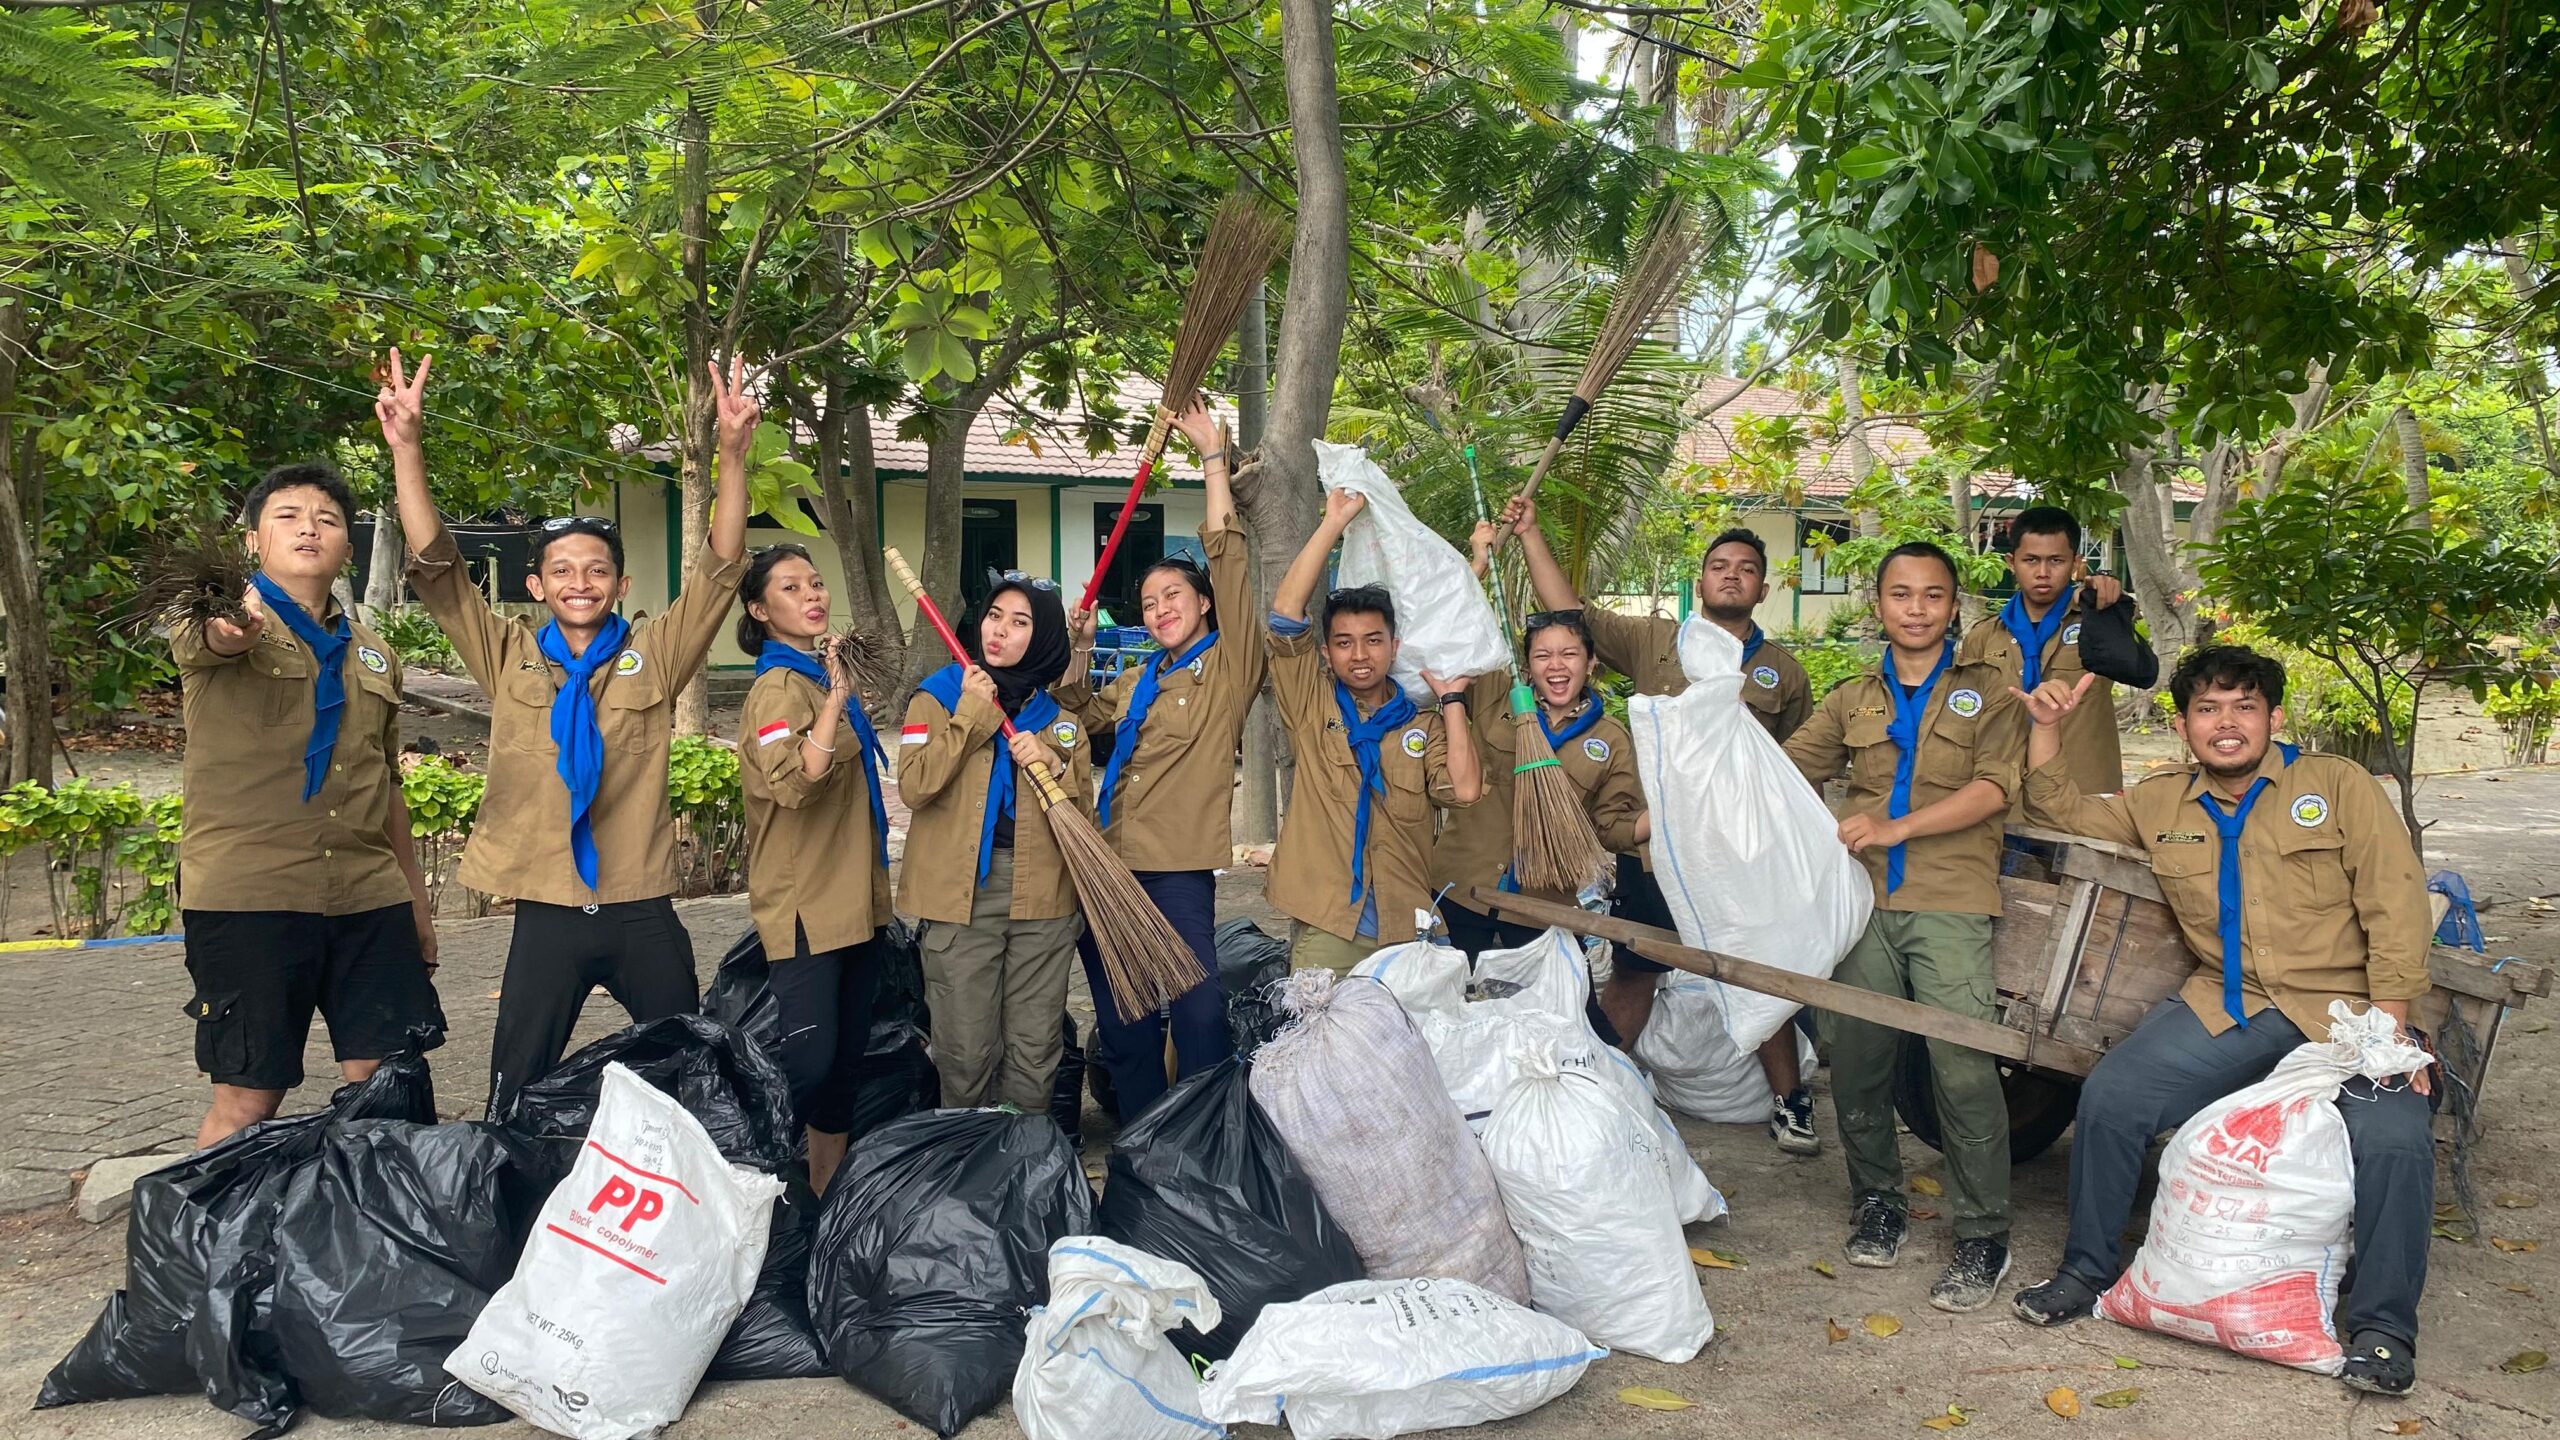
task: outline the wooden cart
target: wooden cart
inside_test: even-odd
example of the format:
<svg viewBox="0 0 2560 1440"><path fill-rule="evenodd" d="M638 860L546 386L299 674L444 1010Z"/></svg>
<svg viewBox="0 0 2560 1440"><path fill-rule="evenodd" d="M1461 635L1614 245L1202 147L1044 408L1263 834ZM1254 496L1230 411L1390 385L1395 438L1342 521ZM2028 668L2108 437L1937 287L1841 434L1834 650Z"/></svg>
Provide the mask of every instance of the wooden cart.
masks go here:
<svg viewBox="0 0 2560 1440"><path fill-rule="evenodd" d="M2026 1159L2047 1149L2071 1123L2080 1079L2161 1000L2174 993L2197 966L2141 852L2094 839L2014 826L2011 832L2046 852L2045 877L2009 874L2001 880L2004 914L1993 926L1999 1021L1990 1022L1680 944L1675 934L1607 916L1478 887L1471 903L1503 918L1606 938L1674 968L1899 1029L1909 1037L1897 1083L1897 1107L1912 1133L1935 1147L1941 1135L1930 1096L1925 1037L1981 1049L2000 1060L2010 1111L2013 1159ZM2436 945L2429 959L2435 988L2412 1008L2412 1021L2431 1036L2449 1079L2445 1123L2460 1123L2483 1087L2507 1010L2550 993L2550 967Z"/></svg>

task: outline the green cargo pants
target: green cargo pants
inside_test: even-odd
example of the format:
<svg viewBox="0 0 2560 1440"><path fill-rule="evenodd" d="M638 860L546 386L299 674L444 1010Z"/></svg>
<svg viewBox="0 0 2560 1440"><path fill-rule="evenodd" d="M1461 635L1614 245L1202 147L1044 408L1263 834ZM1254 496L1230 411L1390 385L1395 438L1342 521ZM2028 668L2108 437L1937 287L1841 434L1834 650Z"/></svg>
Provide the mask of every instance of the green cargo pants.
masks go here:
<svg viewBox="0 0 2560 1440"><path fill-rule="evenodd" d="M1977 1019L1996 1020L1991 918L1979 914L1879 911L1832 976L1842 983ZM1948 1174L1954 1235L1959 1239L2003 1236L2010 1230L2009 1124L1996 1059L1979 1051L1931 1038L1927 1043ZM1830 1046L1836 1118L1854 1195L1883 1191L1900 1201L1903 1182L1893 1091L1904 1031L1826 1012L1821 1017Z"/></svg>

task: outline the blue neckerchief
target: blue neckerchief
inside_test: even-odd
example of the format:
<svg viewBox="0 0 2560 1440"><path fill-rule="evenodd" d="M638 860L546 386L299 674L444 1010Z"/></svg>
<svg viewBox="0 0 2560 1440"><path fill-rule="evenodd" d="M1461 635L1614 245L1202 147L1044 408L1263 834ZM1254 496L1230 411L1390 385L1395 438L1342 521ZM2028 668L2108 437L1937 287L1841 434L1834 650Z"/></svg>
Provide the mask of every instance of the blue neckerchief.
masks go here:
<svg viewBox="0 0 2560 1440"><path fill-rule="evenodd" d="M2032 693L2042 680L2044 649L2061 627L2077 586L2071 584L2060 593L2041 621L2032 621L2027 617L2022 593L2013 594L1999 613L1999 622L2016 640L2022 652L2022 689Z"/></svg>
<svg viewBox="0 0 2560 1440"><path fill-rule="evenodd" d="M991 742L990 776L977 860L976 879L983 881L990 873L994 836L999 815L1015 816L1015 768L1001 734ZM1046 689L1034 692L1012 719L1017 729L1028 734L1047 730L1061 711ZM935 672L920 682L918 689L933 696L950 713L956 716L961 694L962 669L956 663Z"/></svg>
<svg viewBox="0 0 2560 1440"><path fill-rule="evenodd" d="M1372 793L1385 794L1380 744L1389 732L1412 721L1417 710L1400 688L1365 721L1361 720L1350 691L1337 679L1333 691L1348 742L1358 766L1359 776L1351 866L1351 899L1358 902L1366 892L1365 857L1372 812Z"/></svg>
<svg viewBox="0 0 2560 1440"><path fill-rule="evenodd" d="M2243 1008L2242 987L2243 944L2242 939L2243 886L2240 862L2240 840L2248 815L2271 780L2262 775L2253 782L2233 811L2227 815L2209 792L2196 797L2213 822L2220 839L2217 884L2224 1008L2236 1024L2245 1029L2249 1022ZM2298 747L2278 742L2287 767L2299 756Z"/></svg>
<svg viewBox="0 0 2560 1440"><path fill-rule="evenodd" d="M844 711L858 742L874 828L877 858L884 871L888 864L886 841L887 820L880 779L880 769L886 762L882 746L857 696L848 699ZM831 684L825 670L813 655L768 637L759 652L755 672L759 676L775 668L791 670L827 692Z"/></svg>
<svg viewBox="0 0 2560 1440"><path fill-rule="evenodd" d="M344 657L351 638L350 621L341 613L334 631L325 629L287 592L260 571L253 576L254 585L265 604L311 651L315 659L313 725L306 743L303 800L306 804L320 792L329 771L346 703Z"/></svg>
<svg viewBox="0 0 2560 1440"><path fill-rule="evenodd" d="M1551 749L1561 754L1565 747L1594 727L1605 713L1605 709L1597 700L1586 693L1584 709L1560 731L1549 727L1543 706L1536 707L1535 712L1539 726Z"/></svg>
<svg viewBox="0 0 2560 1440"><path fill-rule="evenodd" d="M581 655L572 656L556 619L546 623L537 636L542 657L567 671L550 709L549 730L557 751L556 770L569 792L571 849L580 880L592 891L597 885L598 855L592 831L591 812L601 784L605 750L589 679L619 655L629 635L629 625L619 614L611 614Z"/></svg>
<svg viewBox="0 0 2560 1440"><path fill-rule="evenodd" d="M1905 818L1909 813L1916 749L1927 711L1928 700L1940 676L1947 671L1955 653L1955 642L1949 638L1928 677L1915 689L1906 689L1899 680L1891 650L1887 650L1881 669L1896 716L1888 727L1887 735L1897 748L1895 777L1889 800L1890 818ZM1886 894L1896 891L1905 875L1905 847L1898 843L1888 850Z"/></svg>
<svg viewBox="0 0 2560 1440"><path fill-rule="evenodd" d="M1165 652L1156 657L1161 663L1145 664L1129 698L1127 711L1115 724L1113 750L1106 764L1097 804L1097 820L1100 827L1110 826L1115 793L1123 770L1135 753L1144 723L1157 698L1163 673L1192 664L1214 645L1222 632L1212 629L1177 657Z"/></svg>
<svg viewBox="0 0 2560 1440"><path fill-rule="evenodd" d="M1747 669L1753 658L1766 642L1766 636L1761 627L1754 621L1743 644L1741 659L1741 664Z"/></svg>

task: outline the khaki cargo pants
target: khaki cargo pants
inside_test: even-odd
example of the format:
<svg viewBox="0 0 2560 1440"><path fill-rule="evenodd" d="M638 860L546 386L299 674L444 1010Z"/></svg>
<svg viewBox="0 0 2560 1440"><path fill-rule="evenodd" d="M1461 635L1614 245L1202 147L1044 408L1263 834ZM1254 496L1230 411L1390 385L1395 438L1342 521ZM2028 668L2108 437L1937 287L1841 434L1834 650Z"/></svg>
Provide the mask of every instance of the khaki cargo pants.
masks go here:
<svg viewBox="0 0 2560 1440"><path fill-rule="evenodd" d="M1081 914L1038 920L1010 920L1013 850L998 847L974 896L969 924L926 921L920 947L926 997L932 1019L931 1049L945 1109L1009 1104L1026 1113L1047 1114L1054 1074L1063 1054L1062 1014L1084 920Z"/></svg>

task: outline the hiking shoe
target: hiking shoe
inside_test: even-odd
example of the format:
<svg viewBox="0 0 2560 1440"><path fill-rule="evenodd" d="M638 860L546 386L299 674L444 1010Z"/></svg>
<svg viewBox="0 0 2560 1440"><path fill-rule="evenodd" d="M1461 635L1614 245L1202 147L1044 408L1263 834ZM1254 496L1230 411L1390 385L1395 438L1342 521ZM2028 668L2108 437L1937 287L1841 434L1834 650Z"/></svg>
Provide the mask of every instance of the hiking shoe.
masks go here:
<svg viewBox="0 0 2560 1440"><path fill-rule="evenodd" d="M2021 1290L2013 1297L2012 1309L2017 1318L2040 1327L2060 1326L2093 1314L2099 1292L2075 1276L2058 1270L2050 1280Z"/></svg>
<svg viewBox="0 0 2560 1440"><path fill-rule="evenodd" d="M1852 1234L1843 1246L1846 1257L1853 1265L1872 1268L1886 1268L1894 1265L1907 1229L1906 1212L1898 1197L1882 1192L1869 1192L1858 1197Z"/></svg>
<svg viewBox="0 0 2560 1440"><path fill-rule="evenodd" d="M2377 1329L2356 1332L2355 1342L2347 1355L2339 1378L2351 1388L2368 1393L2390 1396L2407 1395L2414 1387L2416 1375L2414 1349Z"/></svg>
<svg viewBox="0 0 2560 1440"><path fill-rule="evenodd" d="M2010 1267L2011 1258L2005 1238L1980 1237L1957 1240L1952 1259L1930 1292L1930 1303L1937 1309L1961 1314L1978 1310L1990 1303Z"/></svg>
<svg viewBox="0 0 2560 1440"><path fill-rule="evenodd" d="M1820 1153L1821 1141L1814 1127L1812 1103L1808 1089L1800 1086L1783 1097L1774 1098L1769 1131L1779 1149L1789 1154L1812 1155Z"/></svg>

